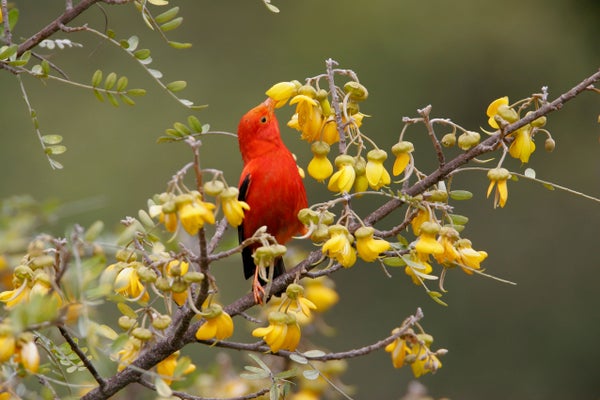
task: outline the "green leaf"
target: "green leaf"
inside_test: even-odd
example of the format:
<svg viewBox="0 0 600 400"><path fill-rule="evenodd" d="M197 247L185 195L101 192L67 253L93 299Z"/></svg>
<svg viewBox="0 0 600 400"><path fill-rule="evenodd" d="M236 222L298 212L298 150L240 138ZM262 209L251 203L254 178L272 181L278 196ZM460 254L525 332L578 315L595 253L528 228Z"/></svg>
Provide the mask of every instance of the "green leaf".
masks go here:
<svg viewBox="0 0 600 400"><path fill-rule="evenodd" d="M102 94L99 90L95 89L93 89L94 95L96 96L99 101L104 102L104 98Z"/></svg>
<svg viewBox="0 0 600 400"><path fill-rule="evenodd" d="M174 129L170 128L169 128L165 130L165 133L170 136L180 138L184 136L182 133Z"/></svg>
<svg viewBox="0 0 600 400"><path fill-rule="evenodd" d="M18 48L18 44L12 44L14 45L0 47L0 60L4 60L9 58L13 55L17 53Z"/></svg>
<svg viewBox="0 0 600 400"><path fill-rule="evenodd" d="M321 350L310 350L303 353L302 353L303 355L309 358L313 358L320 357L324 356L326 353Z"/></svg>
<svg viewBox="0 0 600 400"><path fill-rule="evenodd" d="M183 90L187 86L187 82L182 80L178 80L180 81L174 81L167 84L166 85L167 89L171 91L172 92L177 92Z"/></svg>
<svg viewBox="0 0 600 400"><path fill-rule="evenodd" d="M50 164L53 169L63 169L63 165L59 162L51 158L48 159Z"/></svg>
<svg viewBox="0 0 600 400"><path fill-rule="evenodd" d="M384 258L383 261L386 266L395 267L401 267L407 265L401 257L387 257L389 258Z"/></svg>
<svg viewBox="0 0 600 400"><path fill-rule="evenodd" d="M19 17L19 10L16 8L12 8L12 9L8 11L8 18L10 31L13 31L18 21Z"/></svg>
<svg viewBox="0 0 600 400"><path fill-rule="evenodd" d="M457 201L462 200L468 200L472 198L473 197L473 193L469 191L465 190L453 190L449 192L450 198Z"/></svg>
<svg viewBox="0 0 600 400"><path fill-rule="evenodd" d="M139 38L136 36L134 35L127 39L127 50L132 52L135 51L139 43Z"/></svg>
<svg viewBox="0 0 600 400"><path fill-rule="evenodd" d="M138 218L142 224L148 228L153 228L155 227L155 223L146 211L142 209L141 208L138 212Z"/></svg>
<svg viewBox="0 0 600 400"><path fill-rule="evenodd" d="M117 303L117 307L122 314L128 317L133 319L137 319L137 315L134 310L125 303L121 302Z"/></svg>
<svg viewBox="0 0 600 400"><path fill-rule="evenodd" d="M134 106L135 105L135 101L133 99L126 95L122 93L120 93L119 96L122 102L130 106Z"/></svg>
<svg viewBox="0 0 600 400"><path fill-rule="evenodd" d="M180 9L179 7L174 7L160 14L155 17L155 22L158 24L162 24L171 20L177 15Z"/></svg>
<svg viewBox="0 0 600 400"><path fill-rule="evenodd" d="M111 38L109 39L114 39L116 36L115 32L111 29L108 29L106 32L107 37Z"/></svg>
<svg viewBox="0 0 600 400"><path fill-rule="evenodd" d="M254 360L260 367L266 371L270 372L270 368L257 356L255 354L249 353L248 356Z"/></svg>
<svg viewBox="0 0 600 400"><path fill-rule="evenodd" d="M50 145L56 145L62 142L63 138L61 135L44 135L43 137L42 135L42 140L45 144Z"/></svg>
<svg viewBox="0 0 600 400"><path fill-rule="evenodd" d="M175 122L174 125L175 130L176 130L184 136L187 135L189 135L191 132L187 126L182 123L178 122Z"/></svg>
<svg viewBox="0 0 600 400"><path fill-rule="evenodd" d="M148 49L141 49L136 51L132 54L138 59L141 60L147 59L151 55L151 51Z"/></svg>
<svg viewBox="0 0 600 400"><path fill-rule="evenodd" d="M192 115L187 118L188 125L191 127L194 132L201 133L202 131L202 126L198 118Z"/></svg>
<svg viewBox="0 0 600 400"><path fill-rule="evenodd" d="M127 87L128 83L128 78L125 76L123 76L119 78L116 85L116 90L120 92L121 91L122 91Z"/></svg>
<svg viewBox="0 0 600 400"><path fill-rule="evenodd" d="M119 105L118 101L115 96L111 93L109 92L107 92L105 93L109 101L114 107L118 107Z"/></svg>
<svg viewBox="0 0 600 400"><path fill-rule="evenodd" d="M192 47L192 43L171 41L168 41L168 44L172 47L176 49L187 49Z"/></svg>
<svg viewBox="0 0 600 400"><path fill-rule="evenodd" d="M45 150L47 154L56 155L62 154L62 153L66 152L67 149L66 146L62 145L53 145L52 146L48 146Z"/></svg>
<svg viewBox="0 0 600 400"><path fill-rule="evenodd" d="M452 223L456 225L465 225L468 223L469 219L468 217L462 215L454 214L450 214L447 216L449 216Z"/></svg>
<svg viewBox="0 0 600 400"><path fill-rule="evenodd" d="M269 373L263 371L259 374L249 373L241 373L240 376L241 377L244 379L251 380L259 380L264 379L269 377Z"/></svg>
<svg viewBox="0 0 600 400"><path fill-rule="evenodd" d="M102 221L98 220L97 220L85 231L84 238L85 241L90 242L96 240L102 231L104 227L104 223Z"/></svg>
<svg viewBox="0 0 600 400"><path fill-rule="evenodd" d="M308 360L304 356L294 353L293 353L289 355L290 360L302 365L306 365L308 362Z"/></svg>
<svg viewBox="0 0 600 400"><path fill-rule="evenodd" d="M170 398L172 394L172 390L169 386L162 378L158 377L156 377L154 381L154 382L156 389L157 394L162 398Z"/></svg>
<svg viewBox="0 0 600 400"><path fill-rule="evenodd" d="M102 71L98 69L93 74L91 83L93 87L97 87L98 86L101 84L103 75Z"/></svg>
<svg viewBox="0 0 600 400"><path fill-rule="evenodd" d="M132 89L128 89L126 93L131 96L137 96L137 97L146 95L146 90L144 89L139 88L136 88Z"/></svg>
<svg viewBox="0 0 600 400"><path fill-rule="evenodd" d="M112 72L107 75L104 86L106 90L108 90L112 89L116 82L117 78L117 77L116 73Z"/></svg>
<svg viewBox="0 0 600 400"><path fill-rule="evenodd" d="M313 369L311 370L307 370L303 371L303 375L305 379L310 380L315 380L320 377L320 372L317 370Z"/></svg>
<svg viewBox="0 0 600 400"><path fill-rule="evenodd" d="M148 71L153 77L157 79L161 79L163 76L162 72L158 70L154 69L147 68Z"/></svg>
<svg viewBox="0 0 600 400"><path fill-rule="evenodd" d="M543 183L543 186L547 189L553 191L555 190L555 188L552 184L548 183Z"/></svg>
<svg viewBox="0 0 600 400"><path fill-rule="evenodd" d="M45 59L44 58L41 62L42 71L45 76L47 76L48 75L50 71L50 67L49 62Z"/></svg>
<svg viewBox="0 0 600 400"><path fill-rule="evenodd" d="M178 17L174 19L159 26L163 32L171 31L179 27L183 21L183 17Z"/></svg>
<svg viewBox="0 0 600 400"><path fill-rule="evenodd" d="M448 304L441 300L442 295L440 292L434 291L428 291L429 296L437 303L443 306L448 306Z"/></svg>

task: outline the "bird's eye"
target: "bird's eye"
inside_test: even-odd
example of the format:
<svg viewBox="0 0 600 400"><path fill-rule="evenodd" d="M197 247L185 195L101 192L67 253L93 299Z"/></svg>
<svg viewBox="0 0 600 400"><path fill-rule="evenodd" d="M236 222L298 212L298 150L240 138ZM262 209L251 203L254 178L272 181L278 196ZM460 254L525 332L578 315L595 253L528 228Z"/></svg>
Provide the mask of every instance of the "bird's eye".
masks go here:
<svg viewBox="0 0 600 400"><path fill-rule="evenodd" d="M261 117L260 121L263 125L264 124L267 122L267 118L268 117L265 116Z"/></svg>

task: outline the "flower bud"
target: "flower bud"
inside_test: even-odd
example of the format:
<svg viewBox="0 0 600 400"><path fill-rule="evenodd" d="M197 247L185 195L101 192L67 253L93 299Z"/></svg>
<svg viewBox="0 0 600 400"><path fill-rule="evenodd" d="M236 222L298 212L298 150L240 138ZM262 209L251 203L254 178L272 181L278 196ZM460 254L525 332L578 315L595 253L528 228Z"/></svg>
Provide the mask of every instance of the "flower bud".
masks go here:
<svg viewBox="0 0 600 400"><path fill-rule="evenodd" d="M139 268L138 267L137 272L141 282L147 283L151 283L156 281L157 280L157 276L156 272L152 269L148 267L144 266L143 266Z"/></svg>
<svg viewBox="0 0 600 400"><path fill-rule="evenodd" d="M423 233L432 235L436 235L439 232L441 228L439 224L434 222L428 221L424 221L420 228L422 234Z"/></svg>
<svg viewBox="0 0 600 400"><path fill-rule="evenodd" d="M368 92L365 86L364 86L358 82L354 81L349 81L344 86L344 91L350 95L350 99L357 101L361 101L366 100L368 96Z"/></svg>
<svg viewBox="0 0 600 400"><path fill-rule="evenodd" d="M151 339L153 335L151 331L149 329L140 327L136 327L131 331L132 336L140 340L144 341L149 340Z"/></svg>
<svg viewBox="0 0 600 400"><path fill-rule="evenodd" d="M325 211L320 213L320 221L321 223L326 225L330 225L334 222L335 218L335 214L329 211Z"/></svg>
<svg viewBox="0 0 600 400"><path fill-rule="evenodd" d="M201 272L193 271L189 271L191 272L187 272L183 277L184 282L192 283L198 283L202 282L204 278L204 274Z"/></svg>
<svg viewBox="0 0 600 400"><path fill-rule="evenodd" d="M311 240L316 243L319 243L324 241L328 239L329 237L328 227L327 226L323 224L319 224L315 230L313 232L311 236Z"/></svg>
<svg viewBox="0 0 600 400"><path fill-rule="evenodd" d="M412 142L406 141L401 141L397 143L392 147L392 153L396 156L403 153L409 153L413 151L414 151L414 146Z"/></svg>
<svg viewBox="0 0 600 400"><path fill-rule="evenodd" d="M530 123L531 126L535 127L540 128L546 125L547 120L546 116L542 116L540 117L539 117ZM526 115L527 116L533 113L533 111L529 111Z"/></svg>
<svg viewBox="0 0 600 400"><path fill-rule="evenodd" d="M157 289L161 291L166 292L170 291L170 284L167 279L168 278L162 277L158 277L154 284Z"/></svg>
<svg viewBox="0 0 600 400"><path fill-rule="evenodd" d="M320 141L316 141L311 144L311 151L314 155L321 156L326 156L328 155L330 151L330 147L326 142Z"/></svg>
<svg viewBox="0 0 600 400"><path fill-rule="evenodd" d="M519 117L516 111L512 108L505 104L503 104L498 107L497 113L501 118L510 123L516 122L519 118Z"/></svg>
<svg viewBox="0 0 600 400"><path fill-rule="evenodd" d="M307 96L313 99L317 97L317 92L315 88L309 85L302 85L298 90L298 94Z"/></svg>
<svg viewBox="0 0 600 400"><path fill-rule="evenodd" d="M166 329L170 324L171 322L171 317L167 315L158 315L157 317L152 320L152 326L157 329L162 330Z"/></svg>
<svg viewBox="0 0 600 400"><path fill-rule="evenodd" d="M286 294L290 299L294 300L301 296L303 296L304 292L304 288L300 285L295 283L291 283L286 289Z"/></svg>
<svg viewBox="0 0 600 400"><path fill-rule="evenodd" d="M345 164L354 165L355 161L353 157L345 154L344 154L337 156L335 159L335 164L338 168Z"/></svg>
<svg viewBox="0 0 600 400"><path fill-rule="evenodd" d="M131 262L136 260L137 259L137 255L134 251L127 249L122 249L118 250L115 256L115 257L118 261L127 262Z"/></svg>
<svg viewBox="0 0 600 400"><path fill-rule="evenodd" d="M492 181L498 181L505 180L509 179L510 175L509 171L507 169L503 168L493 168L495 169L490 169L487 174L488 178Z"/></svg>
<svg viewBox="0 0 600 400"><path fill-rule="evenodd" d="M445 147L451 147L455 145L457 140L456 137L457 136L453 133L447 133L449 134L444 135L441 140L441 144Z"/></svg>
<svg viewBox="0 0 600 400"><path fill-rule="evenodd" d="M374 235L374 228L364 226L359 228L354 232L354 236L358 239L366 238Z"/></svg>
<svg viewBox="0 0 600 400"><path fill-rule="evenodd" d="M171 285L171 291L174 293L182 293L188 289L188 283L181 279L176 279Z"/></svg>
<svg viewBox="0 0 600 400"><path fill-rule="evenodd" d="M552 152L555 148L555 141L551 138L547 138L545 141L544 146L546 151L548 152Z"/></svg>
<svg viewBox="0 0 600 400"><path fill-rule="evenodd" d="M213 181L206 182L203 186L204 193L211 196L215 197L217 196L223 191L224 187L224 183L221 181L217 180L213 180Z"/></svg>
<svg viewBox="0 0 600 400"><path fill-rule="evenodd" d="M305 209L301 209L298 213L298 219L305 225L309 225L312 223L316 224L317 223L318 223L319 216L317 212L313 210L308 208L303 208Z"/></svg>
<svg viewBox="0 0 600 400"><path fill-rule="evenodd" d="M17 278L21 280L29 279L33 276L33 272L31 268L29 266L23 265L19 265L13 270L13 275Z"/></svg>
<svg viewBox="0 0 600 400"><path fill-rule="evenodd" d="M137 320L129 317L125 315L121 315L123 316L119 317L118 322L119 327L123 329L124 330L128 330L137 325Z"/></svg>
<svg viewBox="0 0 600 400"><path fill-rule="evenodd" d="M31 266L34 269L48 267L54 265L55 259L55 257L51 255L43 255L37 256L32 259Z"/></svg>
<svg viewBox="0 0 600 400"><path fill-rule="evenodd" d="M427 193L429 196L428 200L430 201L437 202L446 202L448 198L448 193L444 190L433 190Z"/></svg>
<svg viewBox="0 0 600 400"><path fill-rule="evenodd" d="M458 146L463 150L467 150L474 146L478 144L480 140L480 135L478 132L472 131L466 131L458 137Z"/></svg>

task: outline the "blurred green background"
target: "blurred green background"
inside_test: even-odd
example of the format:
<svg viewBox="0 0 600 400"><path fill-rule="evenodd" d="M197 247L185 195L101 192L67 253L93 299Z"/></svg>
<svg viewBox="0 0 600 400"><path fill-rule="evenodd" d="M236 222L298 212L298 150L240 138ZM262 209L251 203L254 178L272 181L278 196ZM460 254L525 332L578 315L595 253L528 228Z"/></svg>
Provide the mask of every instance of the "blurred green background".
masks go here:
<svg viewBox="0 0 600 400"><path fill-rule="evenodd" d="M171 1L183 8L184 26L168 35L174 40L195 43L191 50L175 51L146 29L134 7L103 6L118 39L138 33L142 47L152 49L153 67L164 72L165 81L188 80L188 87L180 96L211 107L193 114L214 129L235 132L240 115L263 99L265 90L275 82L313 76L324 72L326 58L336 58L342 68L354 69L371 94L360 110L372 116L364 125L364 132L385 146L396 142L403 116L416 116L416 109L432 104L434 117L446 117L474 130L486 124L485 110L489 101L507 94L513 101L548 86L552 99L598 69L600 62L600 4L595 0L508 0L501 2L467 0L277 1L281 14L270 14L259 0L203 1ZM474 200L457 204L457 211L471 218L464 235L490 254L484 265L489 273L517 282L517 287L452 270L446 281L448 308L436 305L398 269L390 280L374 265L360 265L335 276L342 301L326 320L338 329L338 337L320 342L337 351L358 347L385 336L419 305L425 312L424 326L436 339L434 346L450 349L438 374L421 378L433 396L460 399L600 399L600 382L598 370L600 324L598 305L600 214L594 202L525 181L510 184L507 208L494 210L485 196L488 180L483 173L469 172L459 176L454 186L474 191ZM59 233L75 221L86 225L99 218L112 228L126 215L135 215L150 196L165 189L168 178L192 158L190 150L181 144L157 145L156 138L175 121L183 121L190 113L158 88L126 55L86 33L68 36L85 47L60 51L40 50L65 70L72 79L88 83L95 68L128 76L131 87L145 87L149 92L135 107L102 105L87 90L23 77L44 134L63 134L69 152L56 158L66 166L63 171L52 171L40 149L15 79L7 73L0 74L0 119L2 126L0 153L0 197L28 193L39 199L56 198L67 203L59 223L47 228ZM549 118L548 126L558 144L552 154L545 153L541 137L529 164L539 177L600 197L599 98L588 92ZM400 399L412 377L409 369L393 370L388 353L381 352L350 361L344 381L357 387L356 399ZM241 166L235 139L209 136L204 141L203 165L224 169L229 182L236 183ZM63 1L17 1L22 16L14 35L27 38L60 13ZM423 130L413 129L408 137L416 143L418 164L427 171L435 162ZM311 154L296 132L284 127L283 137L305 166ZM97 6L73 22L103 29L104 15ZM225 301L248 289L239 272L232 289L224 289ZM327 189L308 180L311 201L325 198ZM290 117L290 107L278 111L281 122ZM512 159L506 164L515 171L525 169ZM233 263L216 274L222 277L229 268L241 268Z"/></svg>

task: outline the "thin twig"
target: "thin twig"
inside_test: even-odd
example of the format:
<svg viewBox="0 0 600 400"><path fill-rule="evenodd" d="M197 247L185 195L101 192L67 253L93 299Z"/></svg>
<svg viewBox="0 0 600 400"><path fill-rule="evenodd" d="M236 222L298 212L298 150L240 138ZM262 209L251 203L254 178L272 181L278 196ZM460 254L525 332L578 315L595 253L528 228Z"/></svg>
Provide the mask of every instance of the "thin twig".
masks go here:
<svg viewBox="0 0 600 400"><path fill-rule="evenodd" d="M88 358L71 336L66 329L61 325L57 325L58 328L61 334L65 339L74 353L76 353L79 358L95 380L99 383L100 389L106 385L106 380L102 378L92 362Z"/></svg>

